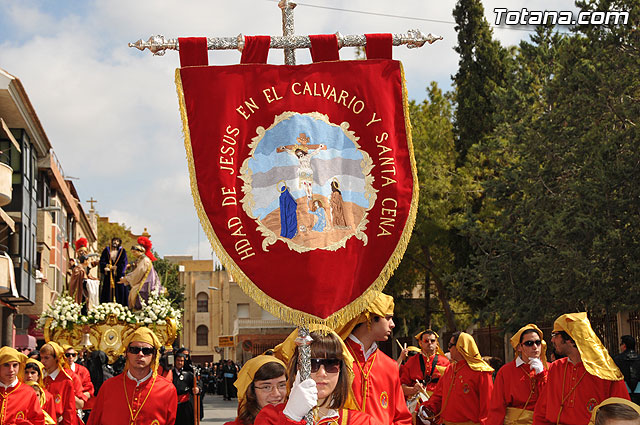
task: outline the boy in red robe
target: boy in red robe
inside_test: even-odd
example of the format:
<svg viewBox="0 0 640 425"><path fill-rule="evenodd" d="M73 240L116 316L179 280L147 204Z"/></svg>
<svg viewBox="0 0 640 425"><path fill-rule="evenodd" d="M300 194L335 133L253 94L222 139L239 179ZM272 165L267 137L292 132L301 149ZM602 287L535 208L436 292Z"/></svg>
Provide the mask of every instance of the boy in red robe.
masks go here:
<svg viewBox="0 0 640 425"><path fill-rule="evenodd" d="M549 369L547 383L535 407L533 425L561 424L568 425L582 425L589 422L593 409L608 397L618 397L630 400L622 374L591 327L586 312L561 315L555 322L551 340L557 353L566 356L552 363Z"/></svg>
<svg viewBox="0 0 640 425"><path fill-rule="evenodd" d="M528 324L520 329L510 340L516 354L516 358L498 370L494 383L488 420L486 425L501 425L506 424L529 425L533 423L533 410L546 382L547 375L546 356L546 345L543 339L543 332L535 324Z"/></svg>
<svg viewBox="0 0 640 425"><path fill-rule="evenodd" d="M452 363L447 368L443 376L439 381L431 398L423 404L420 415L421 419L429 416L428 411L435 413L435 419L449 425L463 423L486 424L488 412L489 401L493 385L492 380L493 368L483 361L476 344L472 336L463 332L455 332L451 338L449 345Z"/></svg>
<svg viewBox="0 0 640 425"><path fill-rule="evenodd" d="M88 425L113 425L117 424L144 425L150 424L159 425L173 425L176 419L177 401L177 393L173 384L157 373L161 343L153 332L147 328L139 328L125 340L123 345L126 349L126 365L123 373L107 380L102 386L98 394L95 404L89 417Z"/></svg>
<svg viewBox="0 0 640 425"><path fill-rule="evenodd" d="M4 346L0 350L0 423L5 424L28 425L44 425L44 415L40 406L39 398L33 389L18 380L18 376L22 373L27 357L13 348Z"/></svg>
<svg viewBox="0 0 640 425"><path fill-rule="evenodd" d="M407 408L400 382L398 366L396 362L378 349L376 341L387 341L394 327L393 318L394 302L392 297L381 293L369 306L366 310L337 332L344 341L351 355L354 359L353 366L354 377L352 386L358 409L368 414L385 425L408 425L412 424L412 418Z"/></svg>
<svg viewBox="0 0 640 425"><path fill-rule="evenodd" d="M44 345L40 350L41 361L45 368L47 375L44 380L45 388L53 395L55 410L55 415L54 419L60 424L67 425L76 425L79 419L77 415L75 400L75 392L72 375L74 373L66 368L66 363L64 359L64 351L60 345L55 342L51 341Z"/></svg>

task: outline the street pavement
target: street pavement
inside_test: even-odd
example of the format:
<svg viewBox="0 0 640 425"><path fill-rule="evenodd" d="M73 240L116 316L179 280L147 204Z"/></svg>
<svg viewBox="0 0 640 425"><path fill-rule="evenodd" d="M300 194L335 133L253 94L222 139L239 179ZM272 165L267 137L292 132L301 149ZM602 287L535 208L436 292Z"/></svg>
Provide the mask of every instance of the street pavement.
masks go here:
<svg viewBox="0 0 640 425"><path fill-rule="evenodd" d="M237 415L237 400L235 397L230 401L225 401L222 395L217 395L207 394L204 399L204 418L201 422L201 424L209 424L222 425L227 422L233 421Z"/></svg>

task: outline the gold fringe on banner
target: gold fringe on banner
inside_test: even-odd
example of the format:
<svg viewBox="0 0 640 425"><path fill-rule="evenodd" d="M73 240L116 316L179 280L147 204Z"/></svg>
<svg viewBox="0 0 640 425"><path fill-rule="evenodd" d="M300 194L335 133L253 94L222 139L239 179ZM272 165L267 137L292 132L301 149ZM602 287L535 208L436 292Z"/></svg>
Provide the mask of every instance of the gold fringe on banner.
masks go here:
<svg viewBox="0 0 640 425"><path fill-rule="evenodd" d="M284 321L299 327L322 325L335 329L339 328L358 315L373 301L384 288L400 263L408 245L416 219L419 196L419 187L412 140L405 75L402 63L399 63L402 79L402 98L409 155L413 179L413 187L411 204L405 227L394 251L383 268L377 279L366 289L362 295L329 316L325 319L292 308L272 298L265 293L247 276L227 253L217 236L204 210L199 193L191 144L188 119L179 67L175 73L175 79L183 128L184 143L190 178L190 184L195 207L204 230L213 248L222 264L228 270L244 292L266 311Z"/></svg>

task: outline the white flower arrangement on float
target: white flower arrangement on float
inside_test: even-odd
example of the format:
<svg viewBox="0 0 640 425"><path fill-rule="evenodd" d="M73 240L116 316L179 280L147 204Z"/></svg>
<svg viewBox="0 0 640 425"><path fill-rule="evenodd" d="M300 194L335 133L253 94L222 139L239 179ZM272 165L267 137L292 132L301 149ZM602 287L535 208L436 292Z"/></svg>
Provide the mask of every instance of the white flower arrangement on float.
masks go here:
<svg viewBox="0 0 640 425"><path fill-rule="evenodd" d="M71 329L74 324L81 323L81 305L75 303L74 299L65 294L58 297L56 299L53 303L49 305L46 311L42 313L42 314L38 320L38 326L43 329L48 318L52 320L49 326L50 329L60 328Z"/></svg>
<svg viewBox="0 0 640 425"><path fill-rule="evenodd" d="M126 307L118 303L102 303L94 307L89 311L87 315L80 318L80 322L84 324L93 324L104 321L111 315L115 316L120 321L130 323L137 323L137 319L133 312Z"/></svg>
<svg viewBox="0 0 640 425"><path fill-rule="evenodd" d="M140 298L142 309L135 313L138 323L149 325L161 325L166 324L166 320L170 318L174 319L179 330L181 327L181 320L182 311L173 307L170 301L165 296L161 295L157 292L152 292L146 302Z"/></svg>

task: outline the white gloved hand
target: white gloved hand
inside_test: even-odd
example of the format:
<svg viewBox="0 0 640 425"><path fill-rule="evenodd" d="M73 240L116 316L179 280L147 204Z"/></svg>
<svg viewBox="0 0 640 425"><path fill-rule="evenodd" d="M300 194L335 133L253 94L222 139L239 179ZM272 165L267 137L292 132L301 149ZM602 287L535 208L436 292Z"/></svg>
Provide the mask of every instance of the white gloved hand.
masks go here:
<svg viewBox="0 0 640 425"><path fill-rule="evenodd" d="M538 358L530 358L529 360L529 364L531 368L535 371L535 374L539 374L539 373L543 372L544 368L542 361Z"/></svg>
<svg viewBox="0 0 640 425"><path fill-rule="evenodd" d="M313 408L317 405L317 389L315 381L313 379L309 378L301 382L300 376L300 372L297 372L295 380L289 396L289 398L283 412L289 419L298 422Z"/></svg>

